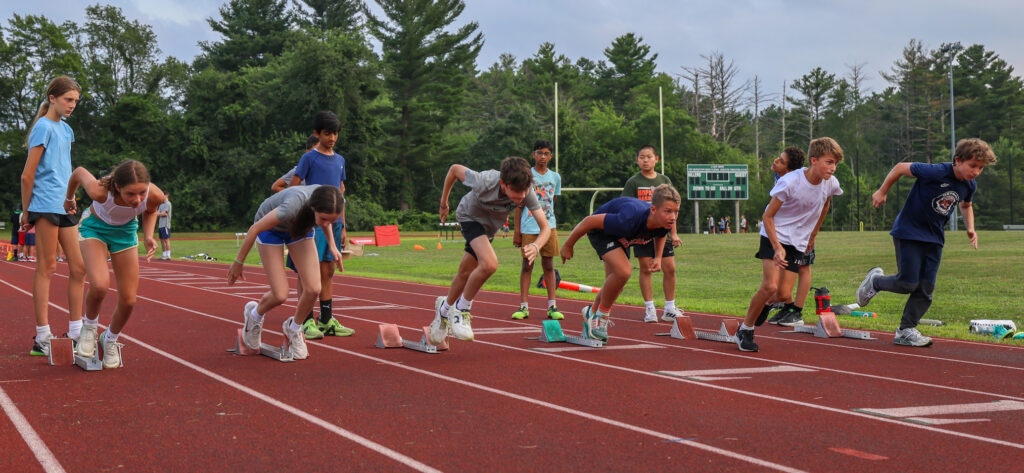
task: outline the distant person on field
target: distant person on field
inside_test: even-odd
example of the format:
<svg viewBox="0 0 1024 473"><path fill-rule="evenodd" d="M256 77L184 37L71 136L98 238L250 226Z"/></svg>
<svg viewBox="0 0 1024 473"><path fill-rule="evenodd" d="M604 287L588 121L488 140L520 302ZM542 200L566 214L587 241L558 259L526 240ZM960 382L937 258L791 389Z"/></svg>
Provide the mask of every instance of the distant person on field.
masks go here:
<svg viewBox="0 0 1024 473"><path fill-rule="evenodd" d="M532 154L535 164L531 170L533 191L536 195L550 228L550 236L544 246L540 248L540 254L544 280L547 292L547 315L549 319L561 320L565 316L557 309L556 294L557 286L553 263L554 258L559 252L554 203L557 196L561 194L561 179L558 173L548 168L548 164L552 157L552 144L546 140L539 140L535 142ZM516 224L512 242L516 248L534 243L539 237L541 230L539 223L530 212L523 213L521 207L516 207L514 214ZM512 314L512 319L526 319L529 315L528 299L534 262L524 257L522 261L520 280L520 308Z"/></svg>
<svg viewBox="0 0 1024 473"><path fill-rule="evenodd" d="M159 205L158 212L158 235L160 240L162 253L161 260L171 260L171 245L170 241L171 231L172 205L169 199L169 193L165 193L165 201Z"/></svg>
<svg viewBox="0 0 1024 473"><path fill-rule="evenodd" d="M346 177L345 158L333 150L337 142L341 125L339 118L331 111L321 111L315 115L313 121L314 135L318 140L318 144L301 158L288 186L296 186L302 183L309 185L317 184L337 187L344 195ZM329 250L328 240L333 240L333 246L339 250L343 249L346 235L345 224L345 212L343 208L338 219L330 228L329 232L322 227L316 226L314 239L317 248L320 266L319 320L313 318L311 310L303 324L303 329L307 338L320 338L325 335L336 336L351 336L355 330L343 326L333 315L333 277L335 273L334 255ZM342 264L339 260L336 265L341 268Z"/></svg>
<svg viewBox="0 0 1024 473"><path fill-rule="evenodd" d="M815 238L828 212L832 196L844 193L834 175L837 164L843 160L843 150L832 138L823 137L811 141L809 148L810 166L797 172L792 172L780 178L770 193L771 199L763 215L764 229L761 234L759 251L754 256L762 261L762 282L749 303L745 319L734 337L740 351L755 352L760 349L754 341L754 327L763 323L767 315L766 304L781 298L781 294L790 294L800 267L808 265L807 256L814 248Z"/></svg>
<svg viewBox="0 0 1024 473"><path fill-rule="evenodd" d="M627 247L653 243L655 257L646 259L647 271L651 273L660 271L663 260L663 248L668 245L666 239L676 224L681 198L678 192L669 184L662 184L653 189L650 203L630 196L616 198L599 207L593 215L586 217L577 224L563 245L560 254L564 262L573 258L575 244L585 233L604 265L605 280L593 303L582 310L584 337L607 342L611 309L631 276L632 268Z"/></svg>
<svg viewBox="0 0 1024 473"><path fill-rule="evenodd" d="M748 233L748 222L746 218L744 213L744 215L741 215L740 226L740 233Z"/></svg>
<svg viewBox="0 0 1024 473"><path fill-rule="evenodd" d="M732 227L731 222L731 216L726 216L725 219L725 232L726 234L730 234L732 233L731 228Z"/></svg>
<svg viewBox="0 0 1024 473"><path fill-rule="evenodd" d="M709 214L707 220L708 233L711 234L715 234L715 219L713 215Z"/></svg>
<svg viewBox="0 0 1024 473"><path fill-rule="evenodd" d="M272 192L276 193L281 191L288 187L292 181L292 179L295 174L297 166L293 166L290 170L283 175L274 182L271 187ZM309 152L319 145L319 139L315 134L308 137L305 143L305 150L304 154ZM304 181L300 180L299 185L305 185Z"/></svg>
<svg viewBox="0 0 1024 473"><path fill-rule="evenodd" d="M978 236L975 231L972 201L977 188L976 179L986 166L996 163L996 157L988 143L978 138L961 139L957 144L952 163L899 163L893 167L878 190L872 194L872 204L877 208L885 203L888 190L903 176L911 176L916 178L902 209L895 219L891 233L896 255L898 274L885 277L881 267L871 269L857 290L857 303L864 308L879 290L908 295L900 323L894 337L894 344L921 347L932 345L932 339L921 334L916 327L932 303L934 289L944 244L944 229L957 205L960 209L970 244L973 248L978 249Z"/></svg>
<svg viewBox="0 0 1024 473"><path fill-rule="evenodd" d="M661 259L660 268L663 274L663 287L665 302L662 318L663 321L670 322L681 314L675 304L676 288L676 269L674 255L674 248L682 244L674 224L669 233L669 240L660 253L656 254L654 240L632 247L633 254L638 260L640 271L638 279L645 310L644 322L653 323L658 321L654 300L651 259L657 257ZM623 187L622 196L636 198L649 203L653 196L654 189L663 184L672 185L671 179L655 170L655 166L660 159L652 145L644 145L637 151L636 162L641 171L628 179Z"/></svg>
<svg viewBox="0 0 1024 473"><path fill-rule="evenodd" d="M523 246L521 252L523 258L532 265L551 235L551 229L535 192L531 190L532 174L528 162L520 157L507 157L501 161L500 170L474 171L456 163L450 167L445 179L439 208L440 220L444 224L449 212L448 200L456 179L472 189L460 201L455 214L466 242L460 265L446 296L438 296L435 301L435 314L429 329L429 342L435 345L443 343L449 332L460 340L472 341L474 337L471 325L472 302L484 283L495 273L498 267L498 258L492 246L493 239L500 226L514 208L526 206L540 227L540 232L534 241Z"/></svg>

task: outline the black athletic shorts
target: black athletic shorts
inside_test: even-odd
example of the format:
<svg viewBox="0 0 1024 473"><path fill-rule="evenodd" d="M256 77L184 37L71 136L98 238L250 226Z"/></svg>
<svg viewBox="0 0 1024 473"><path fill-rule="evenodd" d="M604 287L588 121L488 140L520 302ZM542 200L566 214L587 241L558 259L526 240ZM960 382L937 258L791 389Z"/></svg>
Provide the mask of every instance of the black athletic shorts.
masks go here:
<svg viewBox="0 0 1024 473"><path fill-rule="evenodd" d="M636 245L631 247L634 257L639 258L643 257L646 258L653 258L655 251L655 243L653 239L651 242L643 245ZM674 248L671 241L671 236L667 234L665 245L663 250L662 257L670 257L674 256Z"/></svg>
<svg viewBox="0 0 1024 473"><path fill-rule="evenodd" d="M28 214L28 222L33 224L41 218L45 219L54 225L61 228L73 227L79 224L79 214L70 215L66 214L35 212L30 211Z"/></svg>
<svg viewBox="0 0 1024 473"><path fill-rule="evenodd" d="M493 235L488 235L484 227L480 223L473 221L465 221L463 222L459 222L461 232L466 241L465 246L465 251L478 260L478 258L471 246L470 242L480 236L488 236L488 241L493 242Z"/></svg>
<svg viewBox="0 0 1024 473"><path fill-rule="evenodd" d="M785 259L789 265L784 269L795 273L799 273L799 267L813 264L814 258L814 253L813 249L807 254L799 251L791 245L783 244L782 245L786 253ZM773 259L775 253L770 241L768 238L762 235L760 238L760 245L759 250L754 256L759 259Z"/></svg>
<svg viewBox="0 0 1024 473"><path fill-rule="evenodd" d="M587 235L593 248L595 249L599 258L603 260L603 255L618 248L622 249L626 257L629 258L630 253L621 243L619 239L601 232L595 231L590 231Z"/></svg>

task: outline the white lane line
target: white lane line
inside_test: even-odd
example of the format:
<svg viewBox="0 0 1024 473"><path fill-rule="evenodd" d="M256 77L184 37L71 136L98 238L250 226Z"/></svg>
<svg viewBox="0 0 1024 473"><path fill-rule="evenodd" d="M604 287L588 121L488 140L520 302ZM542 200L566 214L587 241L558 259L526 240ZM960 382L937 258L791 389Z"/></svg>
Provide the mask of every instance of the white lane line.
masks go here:
<svg viewBox="0 0 1024 473"><path fill-rule="evenodd" d="M632 345L609 345L599 348L594 347L576 346L545 348L533 348L533 350L550 353L554 353L580 351L595 351L618 350L643 349L662 349L665 347L648 344L634 344Z"/></svg>
<svg viewBox="0 0 1024 473"><path fill-rule="evenodd" d="M49 473L62 473L65 471L59 462L31 425L18 409L16 405L8 396L2 387L0 387L0 405L10 419L45 471Z"/></svg>
<svg viewBox="0 0 1024 473"><path fill-rule="evenodd" d="M694 370L686 371L657 371L661 373L674 376L704 380L713 380L721 376L771 373L794 372L815 372L816 370L787 365L778 365L770 367L755 367L745 368L723 369Z"/></svg>
<svg viewBox="0 0 1024 473"><path fill-rule="evenodd" d="M899 408L869 408L853 409L856 411L915 422L936 425L940 425L973 422L983 422L991 420L987 418L936 418L924 416L974 414L992 412L1019 411L1024 410L1024 402L1008 400L1001 400L992 402L956 404L925 406L915 406Z"/></svg>
<svg viewBox="0 0 1024 473"><path fill-rule="evenodd" d="M440 471L390 448L323 420L314 415L267 395L155 347L133 337L122 334L120 336L150 351L264 402L358 444L368 449L420 472L440 473ZM13 404L0 387L0 403L4 403L4 409L18 426L15 414L29 431L28 436L19 425L19 429L45 468L51 461L58 469L49 471L60 472L64 471L35 432L16 409L13 416L5 403ZM4 280L0 280L3 283L24 294L31 297L31 293L15 286ZM66 313L67 309L50 302L50 305ZM41 452L47 456L40 457ZM41 448L43 453L36 449Z"/></svg>

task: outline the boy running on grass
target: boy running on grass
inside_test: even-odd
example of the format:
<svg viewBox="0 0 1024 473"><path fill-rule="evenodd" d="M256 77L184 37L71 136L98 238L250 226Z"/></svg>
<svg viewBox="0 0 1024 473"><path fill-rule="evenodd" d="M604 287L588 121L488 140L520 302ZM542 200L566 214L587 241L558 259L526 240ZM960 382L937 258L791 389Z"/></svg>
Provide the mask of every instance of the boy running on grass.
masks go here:
<svg viewBox="0 0 1024 473"><path fill-rule="evenodd" d="M761 285L751 299L744 322L734 336L740 351L755 352L759 349L754 340L754 328L762 314L766 314L765 304L778 296L780 286L791 291L800 267L808 264L806 257L813 249L816 235L827 214L832 196L843 194L838 181L833 175L837 165L843 158L843 150L832 138L824 137L811 141L809 148L810 166L799 171L791 172L780 178L770 193L772 197L763 215L764 228L761 232L760 248L755 257L762 260L763 279Z"/></svg>
<svg viewBox="0 0 1024 473"><path fill-rule="evenodd" d="M555 197L561 194L561 179L558 173L549 169L548 164L552 156L552 144L546 140L537 140L534 146L533 157L536 163L531 170L533 188L551 229L551 234L546 243L540 250L543 275L548 296L547 307L547 315L549 319L561 320L565 316L557 309L555 297L557 286L553 264L553 259L559 252L554 206ZM523 214L521 207L517 207L514 212L516 225L513 236L514 247L529 245L538 239L541 227L531 213ZM534 263L523 257L520 281L520 291L521 303L519 309L511 315L513 319L524 319L529 316L528 299Z"/></svg>
<svg viewBox="0 0 1024 473"><path fill-rule="evenodd" d="M668 234L675 226L681 201L678 191L669 184L662 184L654 189L650 203L631 197L616 198L603 205L593 214L580 221L561 247L562 263L573 258L575 242L586 233L598 256L604 263L606 278L593 304L583 309L583 334L585 338L598 339L607 342L610 312L613 305L628 281L632 270L627 248L634 245L653 244L655 257L650 259L647 269L651 273L660 271L662 264L662 256Z"/></svg>
<svg viewBox="0 0 1024 473"><path fill-rule="evenodd" d="M886 203L886 194L893 184L904 175L917 178L891 230L897 261L898 274L885 277L881 267L871 269L857 290L857 303L864 308L879 290L908 295L900 324L894 335L894 344L921 347L931 346L932 339L921 334L916 327L931 304L938 269L944 244L944 227L949 220L955 206L959 204L971 246L977 250L979 240L975 231L972 200L977 188L975 179L986 166L996 162L996 158L990 146L982 139L972 138L958 141L952 163L899 163L889 173L880 187L872 196L872 204L877 208Z"/></svg>
<svg viewBox="0 0 1024 473"><path fill-rule="evenodd" d="M531 188L532 177L528 161L519 157L507 157L501 162L500 170L474 171L456 163L451 166L445 179L439 212L442 224L446 220L449 212L448 199L455 181L459 180L472 189L461 199L455 213L466 242L464 255L446 297L440 295L435 302L435 316L430 325L429 334L430 342L435 345L442 344L450 331L459 340L472 341L471 312L472 301L482 286L498 267L498 258L491 244L497 231L514 208L526 205L541 229L536 240L523 246L522 251L523 258L532 264L550 237L551 230L537 197Z"/></svg>
<svg viewBox="0 0 1024 473"><path fill-rule="evenodd" d="M670 323L676 316L681 315L675 305L676 283L676 276L674 254L674 248L682 244L674 225L670 230L670 238L662 250L655 254L653 241L642 245L634 246L632 250L639 263L640 273L638 278L645 309L644 322L653 323L657 321L653 290L652 273L649 269L652 257L660 256L663 276L663 287L665 302L662 320ZM660 159L653 146L643 145L638 151L635 161L641 171L629 178L623 186L622 196L636 198L651 203L654 188L664 184L672 185L671 178L655 171L655 165Z"/></svg>

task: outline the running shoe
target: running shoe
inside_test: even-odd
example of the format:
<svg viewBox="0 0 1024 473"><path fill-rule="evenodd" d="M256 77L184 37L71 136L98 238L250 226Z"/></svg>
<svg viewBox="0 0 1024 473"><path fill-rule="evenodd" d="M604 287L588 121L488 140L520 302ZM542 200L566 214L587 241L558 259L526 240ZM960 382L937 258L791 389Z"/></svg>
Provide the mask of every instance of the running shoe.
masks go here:
<svg viewBox="0 0 1024 473"><path fill-rule="evenodd" d="M665 322L672 322L678 317L682 316L683 314L678 308L674 307L673 308L664 310L662 315L661 320Z"/></svg>
<svg viewBox="0 0 1024 473"><path fill-rule="evenodd" d="M448 318L441 314L440 308L445 299L445 296L438 296L435 301L435 316L430 325L429 332L429 342L434 345L439 345L443 344L448 335L449 329L449 325Z"/></svg>
<svg viewBox="0 0 1024 473"><path fill-rule="evenodd" d="M244 327L242 335L243 343L249 348L253 350L259 350L261 345L261 340L262 322L257 322L252 318L259 303L250 300L245 306L243 311Z"/></svg>
<svg viewBox="0 0 1024 473"><path fill-rule="evenodd" d="M448 319L452 334L457 338L464 341L474 341L474 336L471 325L472 314L468 311L462 311L458 309L453 304L449 309Z"/></svg>
<svg viewBox="0 0 1024 473"><path fill-rule="evenodd" d="M323 335L345 337L353 335L355 330L344 326L333 317L326 323L317 322L317 326L320 332L321 331Z"/></svg>
<svg viewBox="0 0 1024 473"><path fill-rule="evenodd" d="M598 339L594 331L596 324L595 317L592 316L592 310L590 306L586 306L582 309L583 323L582 334L585 338L592 339Z"/></svg>
<svg viewBox="0 0 1024 473"><path fill-rule="evenodd" d="M318 322L314 319L307 319L302 325L302 329L305 339L322 339L325 335L318 327Z"/></svg>
<svg viewBox="0 0 1024 473"><path fill-rule="evenodd" d="M123 344L116 342L111 342L107 341L103 338L100 338L100 346L103 352L103 365L104 369L115 369L122 366L121 353L120 348L122 348Z"/></svg>
<svg viewBox="0 0 1024 473"><path fill-rule="evenodd" d="M786 317L789 311L788 307L784 305L778 308L778 311L774 314L768 319L768 323L774 325L778 325L780 320ZM764 313L762 314L766 314L774 308L769 304L766 308ZM755 323L756 326L761 325L756 323ZM759 318L760 321L760 315Z"/></svg>
<svg viewBox="0 0 1024 473"><path fill-rule="evenodd" d="M802 311L798 311L795 307L784 308L781 312L786 312L786 314L777 321L778 325L788 327L804 325L804 322L802 318Z"/></svg>
<svg viewBox="0 0 1024 473"><path fill-rule="evenodd" d="M901 345L919 347L925 347L929 346L933 343L931 338L923 335L915 328L909 328L905 329L897 329L895 333L894 344Z"/></svg>
<svg viewBox="0 0 1024 473"><path fill-rule="evenodd" d="M749 352L755 352L759 351L759 347L754 341L754 330L748 330L738 329L734 337L733 337L737 344L740 351Z"/></svg>
<svg viewBox="0 0 1024 473"><path fill-rule="evenodd" d="M526 305L521 305L518 310L511 315L512 319L520 320L525 319L529 317L529 313L528 309Z"/></svg>
<svg viewBox="0 0 1024 473"><path fill-rule="evenodd" d="M85 358L94 358L96 351L98 336L98 325L89 325L83 324L83 326L78 341L77 354Z"/></svg>
<svg viewBox="0 0 1024 473"><path fill-rule="evenodd" d="M644 323L653 323L657 322L658 318L657 319L656 309L653 307L645 307L645 312Z"/></svg>
<svg viewBox="0 0 1024 473"><path fill-rule="evenodd" d="M564 316L557 308L557 306L552 306L547 308L547 318L555 320L563 320Z"/></svg>
<svg viewBox="0 0 1024 473"><path fill-rule="evenodd" d="M875 267L868 271L868 272L858 289L856 293L857 304L864 308L877 293L877 291L874 286L875 280L884 275L883 269L879 267Z"/></svg>
<svg viewBox="0 0 1024 473"><path fill-rule="evenodd" d="M30 352L30 356L48 356L49 354L50 344L49 339L52 338L52 334L45 341L41 342L37 340L33 336L33 346Z"/></svg>
<svg viewBox="0 0 1024 473"><path fill-rule="evenodd" d="M285 320L282 326L282 330L286 337L287 338L289 351L294 359L299 360L306 359L308 356L308 351L305 342L303 332L299 330L291 330L291 324L294 317L290 317Z"/></svg>

